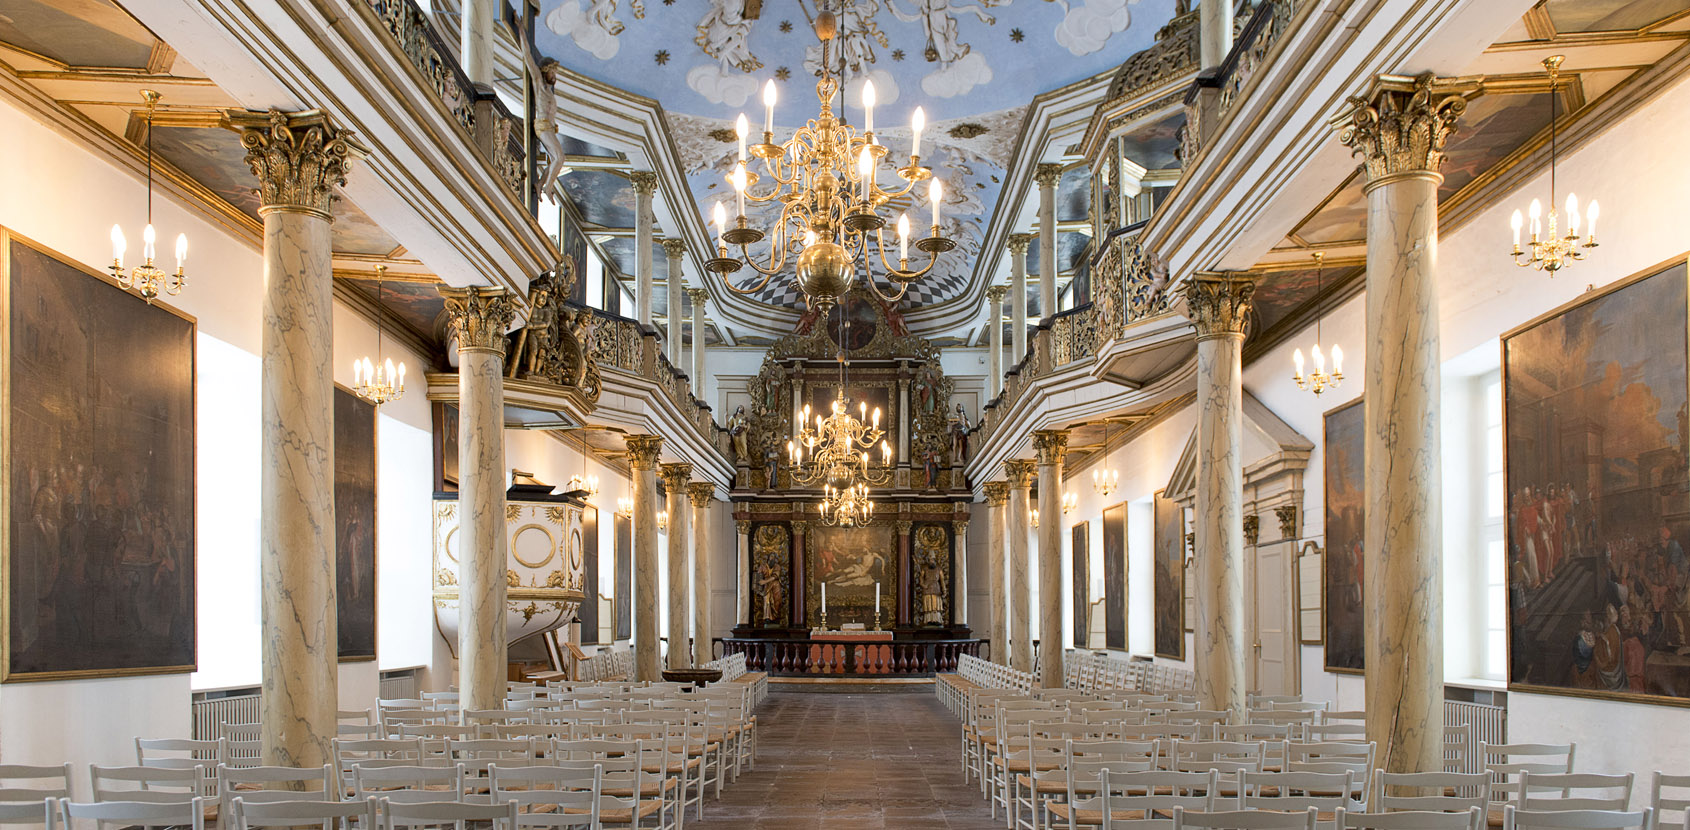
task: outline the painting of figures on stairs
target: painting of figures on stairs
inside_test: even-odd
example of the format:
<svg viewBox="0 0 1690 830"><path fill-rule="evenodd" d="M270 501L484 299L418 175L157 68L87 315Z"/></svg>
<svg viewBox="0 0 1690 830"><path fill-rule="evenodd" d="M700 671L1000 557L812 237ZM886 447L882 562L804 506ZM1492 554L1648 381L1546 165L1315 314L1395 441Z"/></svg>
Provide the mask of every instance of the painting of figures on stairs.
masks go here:
<svg viewBox="0 0 1690 830"><path fill-rule="evenodd" d="M1325 669L1337 673L1362 673L1365 664L1364 565L1365 507L1365 406L1358 399L1324 414L1325 482L1325 532L1329 555L1325 559L1323 577L1325 620Z"/></svg>
<svg viewBox="0 0 1690 830"><path fill-rule="evenodd" d="M1506 534L1487 565L1504 571L1507 586L1509 678L1514 687L1540 691L1690 704L1690 529L1690 495L1686 451L1690 441L1690 316L1687 266L1681 258L1588 294L1503 336L1501 419L1506 448L1505 481L1486 496L1486 515L1506 519Z"/></svg>

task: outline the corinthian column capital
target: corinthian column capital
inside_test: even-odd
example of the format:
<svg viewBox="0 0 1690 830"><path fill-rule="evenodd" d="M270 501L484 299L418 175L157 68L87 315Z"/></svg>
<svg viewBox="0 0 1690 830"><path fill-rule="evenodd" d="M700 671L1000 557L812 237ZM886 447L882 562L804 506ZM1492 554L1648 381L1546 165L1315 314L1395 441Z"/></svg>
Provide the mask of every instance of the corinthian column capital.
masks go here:
<svg viewBox="0 0 1690 830"><path fill-rule="evenodd" d="M1052 466L1062 463L1065 454L1069 433L1065 430L1038 430L1033 433L1034 448L1037 455L1037 464L1041 466Z"/></svg>
<svg viewBox="0 0 1690 830"><path fill-rule="evenodd" d="M689 481L693 470L691 463L681 462L661 464L659 473L667 492L674 494L683 493Z"/></svg>
<svg viewBox="0 0 1690 830"><path fill-rule="evenodd" d="M1005 470L1009 483L1009 487L1013 489L1026 490L1030 489L1036 477L1036 461L1025 459L1013 459L1005 462Z"/></svg>
<svg viewBox="0 0 1690 830"><path fill-rule="evenodd" d="M505 333L514 317L515 309L505 289L474 286L459 288L441 286L437 289L444 299L450 327L458 342L460 350L483 349L504 352Z"/></svg>
<svg viewBox="0 0 1690 830"><path fill-rule="evenodd" d="M1036 239L1036 235L1031 233L1014 233L1009 235L1007 245L1012 255L1019 257L1024 257L1028 251L1030 245Z"/></svg>
<svg viewBox="0 0 1690 830"><path fill-rule="evenodd" d="M684 241L678 238L665 238L660 243L668 259L673 260L681 259L685 255L686 247Z"/></svg>
<svg viewBox="0 0 1690 830"><path fill-rule="evenodd" d="M651 171L635 171L630 174L630 180L636 193L649 196L655 192L658 182L657 175Z"/></svg>
<svg viewBox="0 0 1690 830"><path fill-rule="evenodd" d="M1200 272L1185 283L1185 292L1190 316L1199 340L1215 337L1232 336L1242 337L1246 333L1255 285L1254 279L1246 272Z"/></svg>
<svg viewBox="0 0 1690 830"><path fill-rule="evenodd" d="M991 507L1000 507L1007 503L1009 492L1009 483L1005 481L994 481L983 484L983 489L987 504Z"/></svg>
<svg viewBox="0 0 1690 830"><path fill-rule="evenodd" d="M709 482L690 482L686 486L691 505L695 508L703 508L708 506L714 498L715 485Z"/></svg>
<svg viewBox="0 0 1690 830"><path fill-rule="evenodd" d="M1442 78L1428 72L1417 76L1379 75L1366 94L1349 98L1346 111L1331 122L1339 129L1341 142L1352 148L1352 154L1362 158L1369 188L1390 177L1402 175L1438 177L1446 141L1455 131L1468 102L1466 96L1479 90L1482 84L1476 77Z"/></svg>
<svg viewBox="0 0 1690 830"><path fill-rule="evenodd" d="M1062 174L1062 168L1060 164L1052 163L1043 163L1036 166L1035 180L1040 188L1054 188L1059 181Z"/></svg>
<svg viewBox="0 0 1690 830"><path fill-rule="evenodd" d="M985 295L989 303L1001 306L1008 293L1008 288L1004 286L994 285L986 289Z"/></svg>
<svg viewBox="0 0 1690 830"><path fill-rule="evenodd" d="M625 444L631 469L637 470L651 470L656 468L664 441L663 437L651 435L632 435L625 438Z"/></svg>
<svg viewBox="0 0 1690 830"><path fill-rule="evenodd" d="M291 114L272 109L266 112L232 110L224 113L223 125L239 133L241 143L246 152L244 160L259 181L260 214L275 210L305 212L329 219L334 186L345 185L345 177L353 160L367 153L355 140L352 131L334 127L326 114L315 110Z"/></svg>

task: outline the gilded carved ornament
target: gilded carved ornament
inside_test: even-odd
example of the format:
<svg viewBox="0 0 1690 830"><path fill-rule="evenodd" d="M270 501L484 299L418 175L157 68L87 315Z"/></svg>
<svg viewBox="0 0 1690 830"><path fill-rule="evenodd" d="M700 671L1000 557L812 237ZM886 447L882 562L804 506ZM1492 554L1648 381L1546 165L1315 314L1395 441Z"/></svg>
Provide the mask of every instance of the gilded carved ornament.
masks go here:
<svg viewBox="0 0 1690 830"><path fill-rule="evenodd" d="M1036 461L1025 459L1013 459L1005 462L1005 472L1010 487L1014 489L1026 490L1031 487L1036 478Z"/></svg>
<svg viewBox="0 0 1690 830"><path fill-rule="evenodd" d="M1287 539L1296 539L1297 532L1298 507L1294 504L1286 504L1275 508L1275 514L1279 521L1282 538Z"/></svg>
<svg viewBox="0 0 1690 830"><path fill-rule="evenodd" d="M1024 257L1028 251L1029 247L1036 237L1036 235L1029 233L1014 233L1009 235L1007 243L1008 248L1012 255L1020 257Z"/></svg>
<svg viewBox="0 0 1690 830"><path fill-rule="evenodd" d="M687 485L687 492L691 505L695 508L707 508L714 499L715 485L709 482L692 482Z"/></svg>
<svg viewBox="0 0 1690 830"><path fill-rule="evenodd" d="M679 496L683 494L692 474L693 468L690 463L683 462L663 463L660 468L660 476L668 493L673 496Z"/></svg>
<svg viewBox="0 0 1690 830"><path fill-rule="evenodd" d="M1053 466L1061 464L1064 458L1069 434L1067 430L1038 430L1033 433L1034 448L1037 455L1037 464L1041 466Z"/></svg>
<svg viewBox="0 0 1690 830"><path fill-rule="evenodd" d="M654 193L657 187L658 179L654 171L636 171L629 174L630 181L635 191L644 195L650 195Z"/></svg>
<svg viewBox="0 0 1690 830"><path fill-rule="evenodd" d="M1246 273L1234 272L1223 273L1201 272L1185 282L1185 293L1191 319L1200 340L1212 337L1234 335L1242 337L1247 329L1255 286L1255 282Z"/></svg>
<svg viewBox="0 0 1690 830"><path fill-rule="evenodd" d="M736 520L736 528L739 535L744 536L749 535L752 523L748 520Z"/></svg>
<svg viewBox="0 0 1690 830"><path fill-rule="evenodd" d="M1254 546L1258 544L1260 525L1260 518L1258 514L1250 514L1243 517L1242 526L1243 534L1246 544L1250 546Z"/></svg>
<svg viewBox="0 0 1690 830"><path fill-rule="evenodd" d="M909 536L913 522L906 520L897 520L894 525L897 535L902 536Z"/></svg>
<svg viewBox="0 0 1690 830"><path fill-rule="evenodd" d="M1007 295L1009 289L1005 286L994 285L986 289L985 295L989 303L995 306L1001 306Z"/></svg>
<svg viewBox="0 0 1690 830"><path fill-rule="evenodd" d="M1415 76L1380 75L1366 94L1349 98L1347 111L1332 121L1340 131L1340 142L1352 148L1353 155L1361 157L1369 185L1386 177L1401 174L1436 174L1441 166L1447 139L1457 130L1457 122L1467 106L1467 96L1477 92L1483 85L1476 77L1442 78L1428 72Z"/></svg>
<svg viewBox="0 0 1690 830"><path fill-rule="evenodd" d="M668 259L673 260L679 260L684 256L686 249L684 241L677 238L666 238L660 243Z"/></svg>
<svg viewBox="0 0 1690 830"><path fill-rule="evenodd" d="M452 334L457 339L460 350L483 349L504 352L505 334L515 315L515 307L504 289L474 286L459 288L441 286L437 289L443 298Z"/></svg>
<svg viewBox="0 0 1690 830"><path fill-rule="evenodd" d="M1054 188L1059 181L1062 174L1062 168L1060 164L1052 163L1043 163L1036 166L1035 180L1040 188Z"/></svg>
<svg viewBox="0 0 1690 830"><path fill-rule="evenodd" d="M993 507L1003 507L1007 502L1010 484L1006 481L994 481L983 484L983 490L988 506Z"/></svg>
<svg viewBox="0 0 1690 830"><path fill-rule="evenodd" d="M626 436L625 442L630 468L637 470L655 470L664 440L661 436L644 435Z"/></svg>
<svg viewBox="0 0 1690 830"><path fill-rule="evenodd" d="M291 114L272 109L267 112L234 110L224 113L223 124L239 133L241 143L246 152L244 160L259 181L260 215L273 210L292 210L308 212L329 220L334 187L343 185L352 161L367 152L355 142L352 131L334 128L326 114L315 110Z"/></svg>

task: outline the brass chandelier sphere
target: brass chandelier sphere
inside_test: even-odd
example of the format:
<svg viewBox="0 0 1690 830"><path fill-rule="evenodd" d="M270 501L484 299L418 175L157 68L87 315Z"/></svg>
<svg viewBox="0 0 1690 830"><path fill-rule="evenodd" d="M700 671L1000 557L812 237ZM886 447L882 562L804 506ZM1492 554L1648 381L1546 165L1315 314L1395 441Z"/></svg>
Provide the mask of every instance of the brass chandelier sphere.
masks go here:
<svg viewBox="0 0 1690 830"><path fill-rule="evenodd" d="M853 262L842 246L831 242L819 241L804 248L797 259L796 268L796 278L799 288L815 304L823 308L833 305L852 288L856 275Z"/></svg>

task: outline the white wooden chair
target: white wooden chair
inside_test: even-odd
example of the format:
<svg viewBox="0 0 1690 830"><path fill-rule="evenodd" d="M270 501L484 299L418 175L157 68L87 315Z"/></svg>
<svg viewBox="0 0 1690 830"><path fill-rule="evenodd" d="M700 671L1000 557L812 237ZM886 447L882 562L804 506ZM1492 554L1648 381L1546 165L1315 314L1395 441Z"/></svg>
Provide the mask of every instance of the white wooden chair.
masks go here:
<svg viewBox="0 0 1690 830"><path fill-rule="evenodd" d="M353 770L353 793L357 799L374 798L382 799L384 811L387 803L418 803L448 801L463 801L465 792L465 775L461 764L450 767L430 766L374 766L354 765Z"/></svg>
<svg viewBox="0 0 1690 830"><path fill-rule="evenodd" d="M517 806L514 802L492 805L471 804L459 801L433 801L415 802L383 798L378 801L379 827L383 830L420 827L451 828L455 830L467 830L472 825L490 825L492 830L514 830L517 822Z"/></svg>
<svg viewBox="0 0 1690 830"><path fill-rule="evenodd" d="M0 824L44 824L51 800L70 797L70 763L57 766L0 765Z"/></svg>
<svg viewBox="0 0 1690 830"><path fill-rule="evenodd" d="M1571 810L1532 811L1519 809L1511 804L1504 807L1503 830L1632 830L1653 830L1653 810L1648 808L1637 811Z"/></svg>
<svg viewBox="0 0 1690 830"><path fill-rule="evenodd" d="M216 803L214 797L203 797L200 787L203 772L197 767L110 766L90 765L90 778L94 802L112 802L116 801L161 804L179 804L199 798L210 806Z"/></svg>
<svg viewBox="0 0 1690 830"><path fill-rule="evenodd" d="M1482 808L1475 806L1464 812L1449 811L1354 812L1341 808L1335 811L1333 821L1333 830L1484 830L1485 813Z"/></svg>
<svg viewBox="0 0 1690 830"><path fill-rule="evenodd" d="M1654 773L1651 789L1651 807L1654 811L1654 819L1656 826L1662 830L1689 830L1687 819L1690 815L1690 793L1682 792L1690 789L1690 775L1669 775L1658 771Z"/></svg>
<svg viewBox="0 0 1690 830"><path fill-rule="evenodd" d="M1623 811L1629 809L1635 774L1565 773L1536 773L1525 771L1520 774L1520 788L1513 803L1519 809L1529 811L1603 810L1608 811ZM1557 794L1543 794L1547 791Z"/></svg>
<svg viewBox="0 0 1690 830"><path fill-rule="evenodd" d="M192 769L199 772L196 795L214 799L216 793L216 766L229 763L227 742L221 739L203 740L168 738L147 739L138 737L135 741L136 749L136 763L141 766L176 769Z"/></svg>
<svg viewBox="0 0 1690 830"><path fill-rule="evenodd" d="M377 808L375 799L348 801L310 800L311 799L255 801L243 795L235 797L230 803L228 817L223 830L254 830L258 828L302 828L315 827L321 830L337 830L342 827L356 830L374 830L377 825Z"/></svg>
<svg viewBox="0 0 1690 830"><path fill-rule="evenodd" d="M512 768L494 766L489 769L490 793L493 804L516 803L518 808L518 826L558 828L588 828L595 830L601 826L599 811L604 769L601 763L588 767L531 766Z"/></svg>
<svg viewBox="0 0 1690 830"><path fill-rule="evenodd" d="M1488 809L1490 800L1490 776L1486 773L1431 772L1427 773L1393 773L1377 770L1374 774L1374 791L1369 807L1374 812L1412 811L1417 812L1464 812L1473 808ZM1402 795L1392 794L1404 791L1411 794Z"/></svg>
<svg viewBox="0 0 1690 830"><path fill-rule="evenodd" d="M1479 745L1479 758L1484 767L1492 776L1491 796L1493 801L1513 801L1520 788L1518 777L1522 772L1545 773L1572 773L1577 744L1489 744L1482 741Z"/></svg>
<svg viewBox="0 0 1690 830"><path fill-rule="evenodd" d="M1261 772L1239 771L1236 778L1235 790L1237 794L1236 806L1240 809L1296 812L1310 809L1325 812L1366 804L1363 779L1352 771L1324 773L1310 772Z"/></svg>
<svg viewBox="0 0 1690 830"><path fill-rule="evenodd" d="M1166 830L1172 826L1170 811L1178 809L1202 812L1212 810L1219 788L1219 773L1212 771L1205 773L1184 773L1155 770L1143 771L1119 771L1108 769L1099 774L1097 796L1089 803L1081 803L1069 815L1068 830L1078 830L1079 825L1097 825L1103 830Z"/></svg>
<svg viewBox="0 0 1690 830"><path fill-rule="evenodd" d="M1225 811L1215 812L1189 812L1180 806L1173 810L1172 830L1283 830L1317 830L1317 811L1311 808L1304 813L1288 813L1260 810Z"/></svg>
<svg viewBox="0 0 1690 830"><path fill-rule="evenodd" d="M219 804L227 805L237 798L243 798L250 804L267 803L281 801L341 801L343 795L336 783L332 765L326 764L319 768L298 768L273 766L236 767L220 766L217 771Z"/></svg>
<svg viewBox="0 0 1690 830"><path fill-rule="evenodd" d="M47 830L71 830L75 821L93 821L97 828L169 827L184 830L205 830L207 803L205 799L195 796L185 801L169 802L134 801L108 801L89 803L77 803L61 798L55 802L57 809L48 811Z"/></svg>

